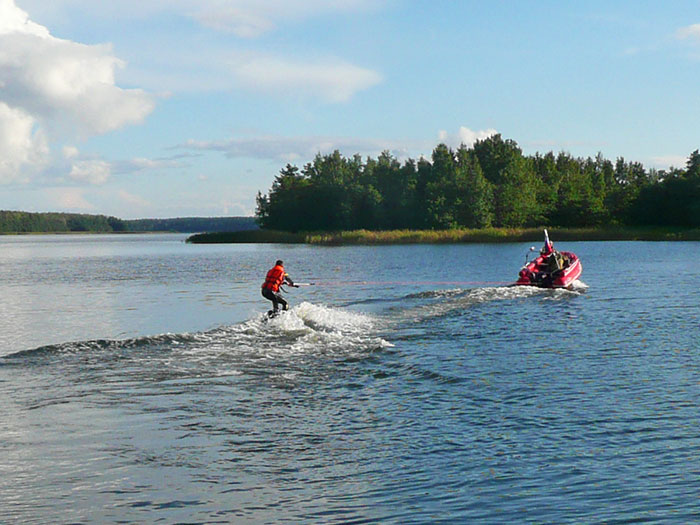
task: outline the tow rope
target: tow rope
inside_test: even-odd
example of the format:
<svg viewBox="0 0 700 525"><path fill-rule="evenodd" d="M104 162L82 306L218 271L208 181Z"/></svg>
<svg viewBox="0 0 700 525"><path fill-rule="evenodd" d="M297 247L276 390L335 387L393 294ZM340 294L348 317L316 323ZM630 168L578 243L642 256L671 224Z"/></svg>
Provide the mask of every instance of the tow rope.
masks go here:
<svg viewBox="0 0 700 525"><path fill-rule="evenodd" d="M465 285L470 286L481 285L508 285L513 283L513 281L423 281L318 281L320 282L298 283L294 283L298 286L361 286L394 286L398 285L405 286L461 286Z"/></svg>

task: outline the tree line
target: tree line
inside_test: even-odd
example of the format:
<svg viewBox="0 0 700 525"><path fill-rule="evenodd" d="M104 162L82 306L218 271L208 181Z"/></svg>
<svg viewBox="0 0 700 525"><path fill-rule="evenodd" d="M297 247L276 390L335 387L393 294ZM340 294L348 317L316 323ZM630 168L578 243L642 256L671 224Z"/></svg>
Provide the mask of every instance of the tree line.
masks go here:
<svg viewBox="0 0 700 525"><path fill-rule="evenodd" d="M0 210L0 233L41 233L86 232L106 233L123 232L180 232L187 233L209 231L237 231L257 229L258 227L252 217L190 217L159 219L144 219L126 220L110 216L86 214L58 213L37 213L18 211L6 211Z"/></svg>
<svg viewBox="0 0 700 525"><path fill-rule="evenodd" d="M401 163L387 151L375 158L345 157L338 151L325 155L320 154L302 168L289 164L277 175L268 194L257 193L256 219L262 228L294 232L355 230L484 228L489 227L524 227L546 225L565 227L599 227L611 225L700 227L700 154L697 150L690 154L685 168L672 168L668 170L645 169L641 163L618 158L613 162L599 154L593 158L572 157L568 152L524 155L515 141L494 135L468 147L464 145L455 150L441 143L433 150L431 158L409 159Z"/></svg>
<svg viewBox="0 0 700 525"><path fill-rule="evenodd" d="M180 217L178 218L154 219L143 219L127 220L123 221L126 225L128 231L136 232L140 231L145 232L167 231L188 233L205 232L230 232L254 230L259 229L253 217Z"/></svg>
<svg viewBox="0 0 700 525"><path fill-rule="evenodd" d="M71 232L115 232L126 231L126 226L123 220L113 217L98 215L62 213L36 213L17 211L6 211L0 210L0 233Z"/></svg>

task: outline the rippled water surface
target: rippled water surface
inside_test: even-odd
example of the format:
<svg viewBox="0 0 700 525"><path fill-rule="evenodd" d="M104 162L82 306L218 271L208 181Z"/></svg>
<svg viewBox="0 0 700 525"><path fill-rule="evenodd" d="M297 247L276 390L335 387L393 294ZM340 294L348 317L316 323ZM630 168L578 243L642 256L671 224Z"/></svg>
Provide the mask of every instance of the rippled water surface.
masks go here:
<svg viewBox="0 0 700 525"><path fill-rule="evenodd" d="M582 257L585 283L572 292L510 287L530 245L437 245L333 248L274 245L191 246L179 235L0 237L0 523L351 523L518 522L557 523L700 522L700 301L696 268L699 243L588 242L560 244ZM289 291L292 311L268 322L263 315L269 305L258 293L264 272L280 257L294 279L316 284Z"/></svg>

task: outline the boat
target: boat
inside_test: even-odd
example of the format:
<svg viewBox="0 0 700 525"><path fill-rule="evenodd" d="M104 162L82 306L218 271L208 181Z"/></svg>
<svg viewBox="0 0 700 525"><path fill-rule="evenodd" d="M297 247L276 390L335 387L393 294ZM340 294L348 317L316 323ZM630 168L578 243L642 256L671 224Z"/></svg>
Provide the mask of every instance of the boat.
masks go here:
<svg viewBox="0 0 700 525"><path fill-rule="evenodd" d="M557 251L549 240L548 231L544 230L545 241L538 257L530 261L527 254L525 264L520 271L515 285L535 286L543 288L564 288L571 289L582 273L582 263L576 254L566 251ZM536 251L536 247L531 247L530 252Z"/></svg>

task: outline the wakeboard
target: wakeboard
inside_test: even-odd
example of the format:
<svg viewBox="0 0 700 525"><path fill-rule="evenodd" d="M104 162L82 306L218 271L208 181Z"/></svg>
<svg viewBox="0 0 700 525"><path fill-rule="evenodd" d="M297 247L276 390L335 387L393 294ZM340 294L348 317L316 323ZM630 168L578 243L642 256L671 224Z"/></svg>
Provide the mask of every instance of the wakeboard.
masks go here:
<svg viewBox="0 0 700 525"><path fill-rule="evenodd" d="M281 309L279 310L271 310L267 311L265 319L266 320L274 319L287 312L287 310L283 310Z"/></svg>

